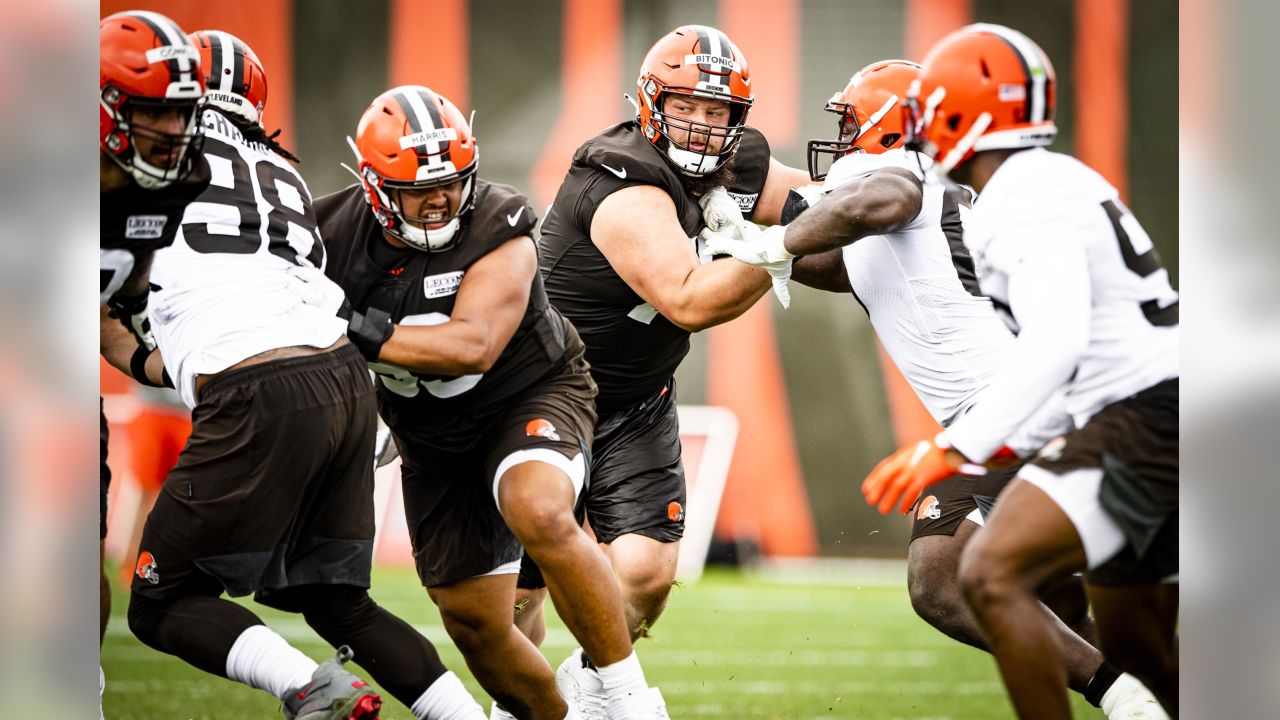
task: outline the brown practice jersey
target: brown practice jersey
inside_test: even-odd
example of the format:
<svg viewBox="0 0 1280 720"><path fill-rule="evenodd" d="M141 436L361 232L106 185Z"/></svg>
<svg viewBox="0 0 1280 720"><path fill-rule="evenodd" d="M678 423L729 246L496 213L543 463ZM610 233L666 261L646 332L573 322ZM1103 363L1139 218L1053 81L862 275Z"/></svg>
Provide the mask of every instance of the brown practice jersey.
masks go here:
<svg viewBox="0 0 1280 720"><path fill-rule="evenodd" d="M326 273L342 287L353 309L364 312L373 307L388 312L396 325L427 326L447 322L468 267L513 238L532 235L537 219L526 198L512 187L476 180L476 203L460 227L457 241L448 250L437 252L392 248L382 239L381 229L365 201L362 189L355 185L316 200L314 205L329 257ZM417 373L386 363L369 364L376 374L380 413L401 443L446 451L469 450L504 407L563 366L577 340L564 318L548 302L541 278L535 272L525 313L517 330L494 365L484 374L453 377Z"/></svg>
<svg viewBox="0 0 1280 720"><path fill-rule="evenodd" d="M209 187L211 176L207 162L201 158L196 160L192 172L182 179L160 189L144 189L132 181L121 188L101 193L100 222L100 303L105 303L118 291L136 267L140 266L153 251L171 245L181 223L186 206Z"/></svg>
<svg viewBox="0 0 1280 720"><path fill-rule="evenodd" d="M587 348L586 356L599 389L597 404L601 414L631 406L660 392L689 350L689 333L657 313L619 276L590 238L589 231L596 210L607 195L633 185L653 185L666 191L674 202L679 222L692 243L704 225L698 199L684 188L678 171L662 156L661 151L646 139L635 122L629 121L612 127L583 144L574 155L570 169L543 224L539 250L541 271L551 303L574 324ZM769 145L760 131L747 127L733 161L735 179L727 188L747 218L751 218L767 176L770 158Z"/></svg>

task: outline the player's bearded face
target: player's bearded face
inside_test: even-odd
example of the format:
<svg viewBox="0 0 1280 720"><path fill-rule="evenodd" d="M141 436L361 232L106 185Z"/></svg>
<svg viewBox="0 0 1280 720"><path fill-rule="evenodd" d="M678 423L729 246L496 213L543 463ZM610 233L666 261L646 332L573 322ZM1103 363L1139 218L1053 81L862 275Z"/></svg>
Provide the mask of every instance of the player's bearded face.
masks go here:
<svg viewBox="0 0 1280 720"><path fill-rule="evenodd" d="M665 99L663 110L669 121L664 131L670 141L678 147L694 152L710 155L718 155L727 141L727 132L710 126L729 126L731 112L728 102L678 95L670 95Z"/></svg>
<svg viewBox="0 0 1280 720"><path fill-rule="evenodd" d="M129 120L135 152L146 162L158 168L171 169L180 163L189 143L188 127L196 108L194 104L175 105L145 104L139 103L132 108Z"/></svg>
<svg viewBox="0 0 1280 720"><path fill-rule="evenodd" d="M464 181L460 180L453 183L429 188L399 190L396 200L406 221L426 229L435 230L444 227L457 213L460 206Z"/></svg>

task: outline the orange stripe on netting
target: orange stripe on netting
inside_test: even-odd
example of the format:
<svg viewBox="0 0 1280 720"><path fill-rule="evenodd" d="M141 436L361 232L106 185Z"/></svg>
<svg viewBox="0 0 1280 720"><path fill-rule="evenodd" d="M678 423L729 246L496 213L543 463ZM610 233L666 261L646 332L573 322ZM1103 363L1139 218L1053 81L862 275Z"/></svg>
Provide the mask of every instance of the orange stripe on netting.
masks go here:
<svg viewBox="0 0 1280 720"><path fill-rule="evenodd" d="M1077 0L1075 8L1074 71L1074 146L1077 157L1100 173L1119 190L1121 197L1127 197L1128 165L1127 159L1128 107L1128 44L1129 0Z"/></svg>
<svg viewBox="0 0 1280 720"><path fill-rule="evenodd" d="M623 46L621 0L565 0L563 8L562 57L559 104L556 120L530 173L531 196L540 211L551 202L569 167L573 153L582 143L608 126L625 118L623 92L635 93L634 87L626 88L619 85Z"/></svg>
<svg viewBox="0 0 1280 720"><path fill-rule="evenodd" d="M972 22L972 0L907 0L905 5L904 30L904 47L907 58L918 62L922 60L932 46L952 31Z"/></svg>
<svg viewBox="0 0 1280 720"><path fill-rule="evenodd" d="M801 100L799 80L802 76L800 44L801 10L799 0L720 0L718 10L720 28L746 56L756 100L749 116L749 124L763 132L774 148L789 146L798 140Z"/></svg>
<svg viewBox="0 0 1280 720"><path fill-rule="evenodd" d="M292 15L294 4L291 0L221 0L215 3L202 0L101 0L100 13L103 17L123 10L150 10L161 13L172 19L187 33L210 29L223 30L237 36L253 49L262 63L268 79L268 97L263 120L269 133L278 128L283 131L278 139L285 148L296 149L296 142L292 135L294 128L294 85Z"/></svg>
<svg viewBox="0 0 1280 720"><path fill-rule="evenodd" d="M469 95L470 73L469 44L470 25L469 0L431 0L429 13L431 26L448 31L432 33L429 40L424 40L423 26L424 6L416 0L392 0L390 11L390 44L388 78L391 86L408 85L424 85L445 96L461 109L465 117L470 115Z"/></svg>
<svg viewBox="0 0 1280 720"><path fill-rule="evenodd" d="M708 340L707 395L710 404L731 408L739 419L740 429L717 523L717 536L757 540L767 555L808 556L816 554L818 548L816 531L797 449L780 353L778 348L769 293L742 317L712 329Z"/></svg>

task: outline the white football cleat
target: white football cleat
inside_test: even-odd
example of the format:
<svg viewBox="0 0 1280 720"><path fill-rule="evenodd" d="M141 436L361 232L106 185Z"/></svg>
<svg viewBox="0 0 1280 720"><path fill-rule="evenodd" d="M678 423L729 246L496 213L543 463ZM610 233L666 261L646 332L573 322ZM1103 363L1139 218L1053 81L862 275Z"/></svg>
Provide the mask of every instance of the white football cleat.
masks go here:
<svg viewBox="0 0 1280 720"><path fill-rule="evenodd" d="M608 700L601 679L595 670L584 665L582 648L577 648L558 668L556 674L556 683L561 694L583 720L610 720Z"/></svg>
<svg viewBox="0 0 1280 720"><path fill-rule="evenodd" d="M1100 706L1108 720L1169 720L1169 716L1147 688L1136 678L1126 673L1120 675L1112 686L1102 697Z"/></svg>
<svg viewBox="0 0 1280 720"><path fill-rule="evenodd" d="M628 693L620 697L611 698L608 705L609 712L608 716L609 720L670 720L665 707L665 702L658 688L651 687L637 692Z"/></svg>

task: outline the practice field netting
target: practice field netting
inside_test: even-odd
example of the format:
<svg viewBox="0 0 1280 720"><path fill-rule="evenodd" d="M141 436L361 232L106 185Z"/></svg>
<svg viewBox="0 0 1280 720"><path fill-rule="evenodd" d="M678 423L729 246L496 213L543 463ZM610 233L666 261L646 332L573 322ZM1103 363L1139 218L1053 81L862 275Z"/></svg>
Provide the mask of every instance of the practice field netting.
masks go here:
<svg viewBox="0 0 1280 720"><path fill-rule="evenodd" d="M904 583L905 570L898 564L836 564L801 570L743 573L711 568L699 583L675 589L667 613L638 648L649 681L662 689L672 718L830 718L942 720L988 720L1013 717L992 660L985 654L954 643L923 623L911 610ZM108 680L104 711L108 720L221 720L280 717L278 704L263 693L203 673L140 644L126 629L126 596L118 593L101 657ZM445 633L437 613L411 570L375 569L373 595L379 603L404 618L436 643L447 666L458 674L487 710L489 703ZM303 651L320 660L333 653L299 618L252 605L270 625ZM555 667L576 644L551 611L544 650ZM413 720L405 707L387 696L382 716L388 720ZM1075 718L1101 718L1102 714L1073 693Z"/></svg>

